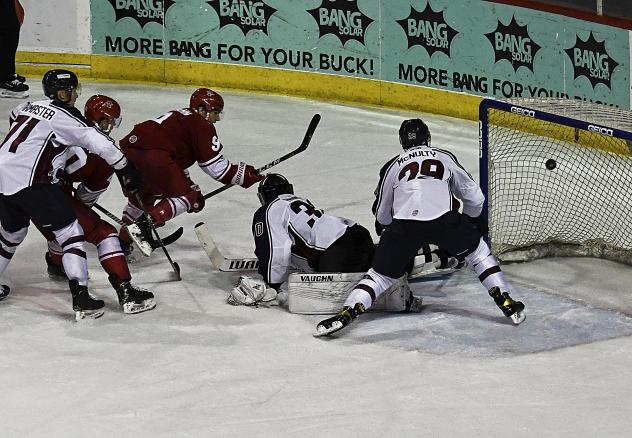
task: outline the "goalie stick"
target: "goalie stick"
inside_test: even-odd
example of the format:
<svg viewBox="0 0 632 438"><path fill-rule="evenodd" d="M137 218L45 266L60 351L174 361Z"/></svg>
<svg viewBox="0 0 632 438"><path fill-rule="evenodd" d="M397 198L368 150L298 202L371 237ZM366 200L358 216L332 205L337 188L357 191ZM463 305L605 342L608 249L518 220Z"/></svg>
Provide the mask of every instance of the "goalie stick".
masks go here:
<svg viewBox="0 0 632 438"><path fill-rule="evenodd" d="M210 260L213 268L222 272L238 272L257 271L259 267L259 259L245 257L237 258L227 258L221 251L212 237L207 225L203 221L195 225L195 233L203 249L206 253ZM428 262L423 265L419 265L419 268L408 276L408 282L413 283L438 279L449 275L460 269L450 264L444 268L437 268L433 262Z"/></svg>
<svg viewBox="0 0 632 438"><path fill-rule="evenodd" d="M312 118L302 141L299 147L257 169L257 172L263 172L276 165L283 162L307 149L315 130L319 123L321 118L320 114L315 114ZM235 185L232 184L227 184L203 196L205 200L218 194Z"/></svg>
<svg viewBox="0 0 632 438"><path fill-rule="evenodd" d="M214 241L206 224L202 222L195 225L195 232L202 247L208 256L214 268L223 272L232 272L257 270L259 265L259 260L256 258L226 258L221 252L219 248Z"/></svg>

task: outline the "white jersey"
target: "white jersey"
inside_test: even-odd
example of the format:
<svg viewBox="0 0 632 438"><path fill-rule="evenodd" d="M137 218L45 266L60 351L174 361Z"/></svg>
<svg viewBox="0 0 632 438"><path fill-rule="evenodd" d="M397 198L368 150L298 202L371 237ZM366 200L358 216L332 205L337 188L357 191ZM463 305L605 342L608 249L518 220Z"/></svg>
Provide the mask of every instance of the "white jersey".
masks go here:
<svg viewBox="0 0 632 438"><path fill-rule="evenodd" d="M457 198L463 202L463 213L474 218L480 215L484 201L484 196L479 186L470 175L458 162L455 156L448 151L426 146L416 146L391 159L380 171L380 180L375 193L376 197L373 209L377 221L383 225L388 225L395 219L426 221L435 219L450 211L460 209Z"/></svg>
<svg viewBox="0 0 632 438"><path fill-rule="evenodd" d="M285 282L289 274L289 267L298 263L301 259L314 269L317 265L320 255L345 233L348 227L355 225L354 221L344 218L326 214L321 210L317 210L309 200L292 195L284 194L269 204L258 209L253 218L252 232L255 239L255 253L260 262L259 272L269 284L273 284Z"/></svg>
<svg viewBox="0 0 632 438"><path fill-rule="evenodd" d="M122 169L127 163L126 158L110 138L88 123L77 109L56 101L44 100L31 103L27 102L14 109L11 118L12 123L9 132L0 146L0 193L10 195L32 185L42 183L57 183L58 175L63 169L66 162L68 147L72 145L80 146L100 156L110 165L116 169Z"/></svg>

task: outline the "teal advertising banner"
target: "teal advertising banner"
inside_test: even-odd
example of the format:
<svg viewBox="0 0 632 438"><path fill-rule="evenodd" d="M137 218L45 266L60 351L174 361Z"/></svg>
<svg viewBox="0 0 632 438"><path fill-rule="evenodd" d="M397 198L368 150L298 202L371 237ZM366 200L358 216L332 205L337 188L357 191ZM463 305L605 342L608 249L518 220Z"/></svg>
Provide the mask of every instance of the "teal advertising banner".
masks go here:
<svg viewBox="0 0 632 438"><path fill-rule="evenodd" d="M564 97L596 101L626 108L630 107L630 36L626 30L543 12L477 0L195 0L93 0L91 4L93 53L100 54L201 61L286 69L356 77L442 89L498 98L525 97Z"/></svg>

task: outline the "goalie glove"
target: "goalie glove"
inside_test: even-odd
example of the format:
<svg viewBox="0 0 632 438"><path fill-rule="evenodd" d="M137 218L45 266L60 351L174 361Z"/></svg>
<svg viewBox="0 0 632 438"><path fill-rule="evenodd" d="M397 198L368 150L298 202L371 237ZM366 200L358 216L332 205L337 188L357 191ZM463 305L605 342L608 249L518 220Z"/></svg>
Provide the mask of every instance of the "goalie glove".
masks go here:
<svg viewBox="0 0 632 438"><path fill-rule="evenodd" d="M273 287L268 285L263 280L245 276L242 276L237 286L231 290L227 299L228 304L235 305L256 306L260 303L265 303L276 300L277 292Z"/></svg>

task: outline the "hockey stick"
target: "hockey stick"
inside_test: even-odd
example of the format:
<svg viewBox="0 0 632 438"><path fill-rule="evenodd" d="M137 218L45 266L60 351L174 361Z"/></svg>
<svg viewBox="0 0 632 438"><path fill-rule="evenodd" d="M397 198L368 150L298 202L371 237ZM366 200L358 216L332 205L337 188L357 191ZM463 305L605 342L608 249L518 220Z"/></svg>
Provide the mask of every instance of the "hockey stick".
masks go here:
<svg viewBox="0 0 632 438"><path fill-rule="evenodd" d="M320 114L315 114L312 118L302 141L298 148L291 151L279 158L261 167L256 169L258 173L263 172L276 165L283 162L307 149L315 130L319 123L321 118ZM227 184L203 196L203 198L207 199L216 195L235 185L231 184Z"/></svg>
<svg viewBox="0 0 632 438"><path fill-rule="evenodd" d="M228 259L223 255L214 241L206 224L202 222L195 225L195 232L202 247L208 256L214 268L223 272L254 271L258 270L259 262L258 258L236 258Z"/></svg>
<svg viewBox="0 0 632 438"><path fill-rule="evenodd" d="M178 240L182 236L184 231L183 227L179 227L176 231L162 239L163 244L166 246L171 244ZM123 221L113 214L97 203L92 206L98 210L118 224L123 227L130 225L123 222ZM157 249L159 245L155 242L149 242L153 249Z"/></svg>
<svg viewBox="0 0 632 438"><path fill-rule="evenodd" d="M148 225L152 231L159 245L162 249L170 264L175 274L177 282L182 280L179 265L173 261L166 248L155 227L151 218L147 212L140 197L137 192L135 195L138 202L142 209L147 221L148 221Z"/></svg>

